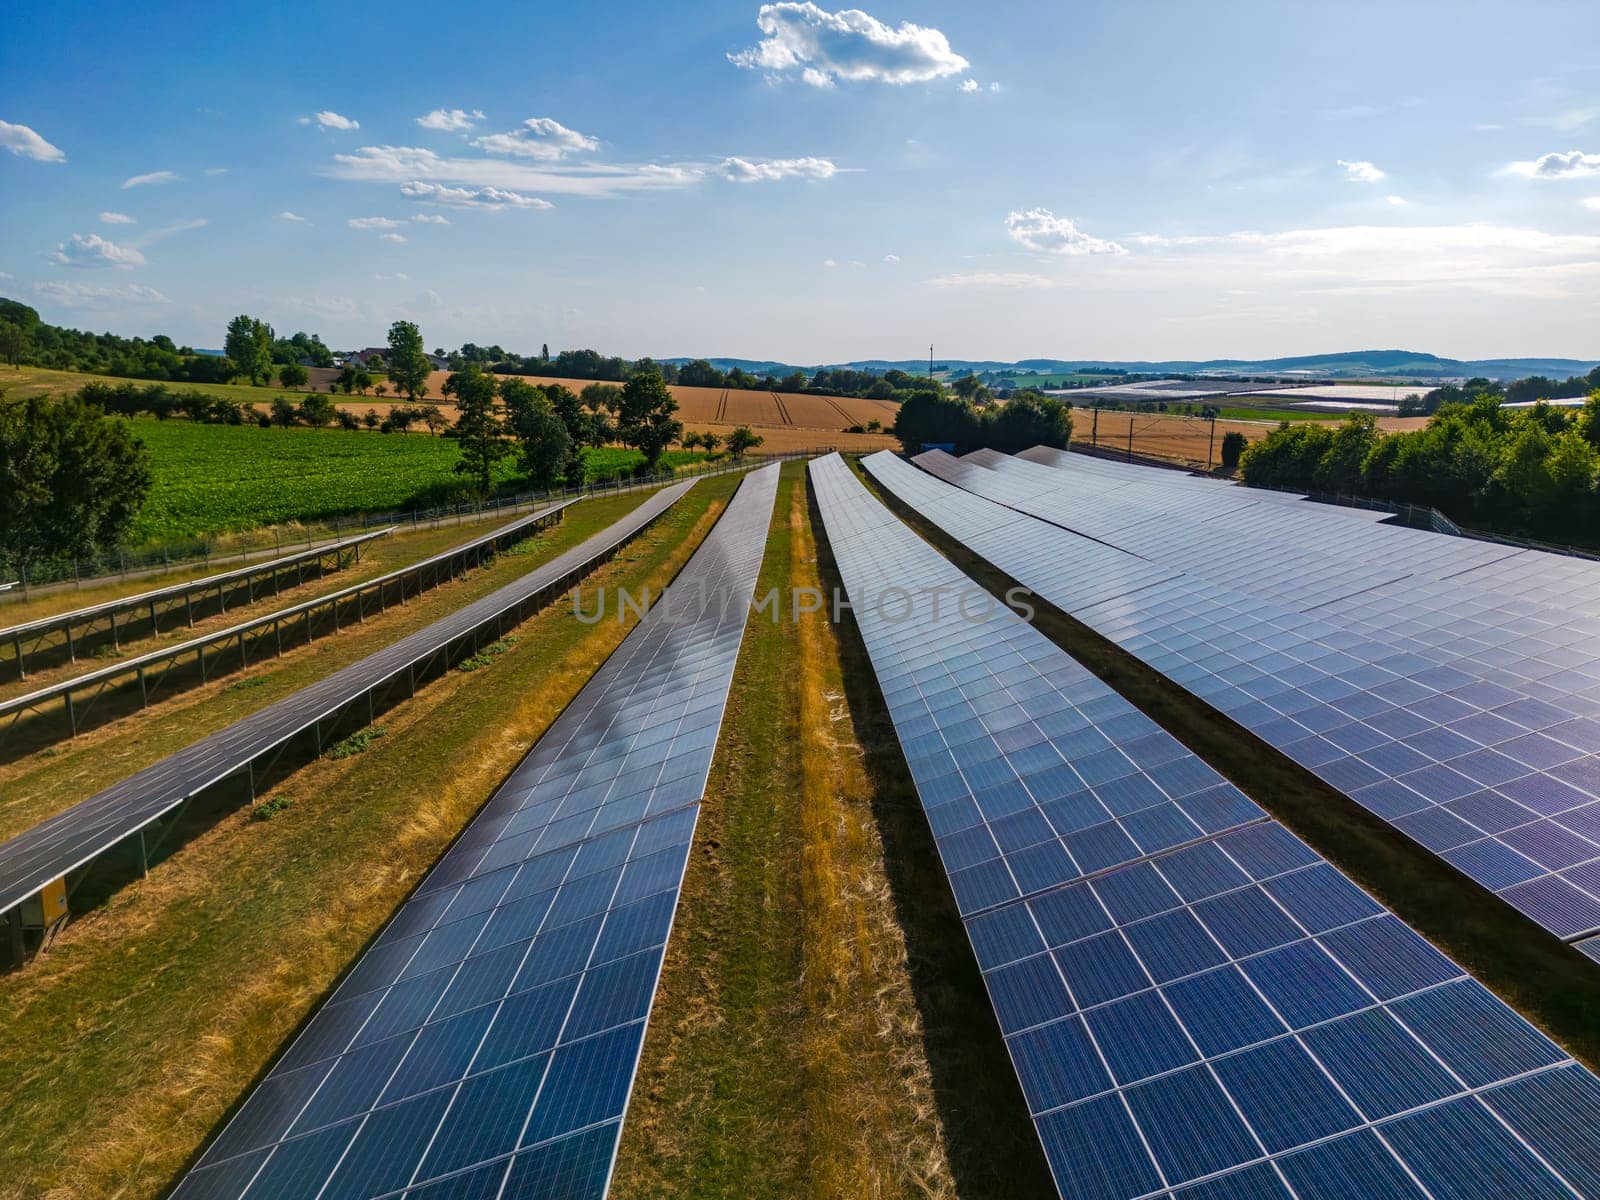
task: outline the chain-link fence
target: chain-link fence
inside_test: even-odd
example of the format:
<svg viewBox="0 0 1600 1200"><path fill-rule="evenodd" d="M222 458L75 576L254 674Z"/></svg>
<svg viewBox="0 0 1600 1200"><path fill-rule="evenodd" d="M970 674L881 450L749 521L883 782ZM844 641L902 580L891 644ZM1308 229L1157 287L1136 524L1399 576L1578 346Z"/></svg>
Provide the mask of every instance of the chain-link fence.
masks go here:
<svg viewBox="0 0 1600 1200"><path fill-rule="evenodd" d="M25 568L10 564L0 555L0 601L8 594L20 596L41 588L80 587L111 579L156 575L176 569L219 569L316 547L357 533L388 526L420 529L521 512L551 501L568 498L615 495L658 487L666 483L742 469L758 458L760 462L807 458L833 451L832 446L759 455L743 460L702 461L670 473L595 482L588 485L491 497L481 501L414 510L360 513L318 522L193 538L152 547L121 547L81 558L63 558L31 563Z"/></svg>

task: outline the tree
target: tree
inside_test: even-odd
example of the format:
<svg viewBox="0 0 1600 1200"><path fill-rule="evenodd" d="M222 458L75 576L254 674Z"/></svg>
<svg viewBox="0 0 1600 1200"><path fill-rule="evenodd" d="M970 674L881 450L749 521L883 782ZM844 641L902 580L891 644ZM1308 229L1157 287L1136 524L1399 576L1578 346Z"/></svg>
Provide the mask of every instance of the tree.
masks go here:
<svg viewBox="0 0 1600 1200"><path fill-rule="evenodd" d="M461 448L461 457L455 468L459 472L473 477L481 494L486 495L491 491L495 465L512 450L504 437L505 428L495 409L496 382L493 376L485 374L476 363L469 362L448 377L443 388L444 394L453 397L459 412L456 428Z"/></svg>
<svg viewBox="0 0 1600 1200"><path fill-rule="evenodd" d="M287 390L294 390L306 385L308 378L307 369L295 363L283 365L279 372L279 380L283 388Z"/></svg>
<svg viewBox="0 0 1600 1200"><path fill-rule="evenodd" d="M361 418L361 423L369 430L377 428L381 423L381 418L374 408L369 407Z"/></svg>
<svg viewBox="0 0 1600 1200"><path fill-rule="evenodd" d="M381 399L388 393L388 386L382 383L377 383L373 390L376 396Z"/></svg>
<svg viewBox="0 0 1600 1200"><path fill-rule="evenodd" d="M717 434L710 432L705 432L700 435L700 445L710 454L714 454L718 449L721 444L722 439Z"/></svg>
<svg viewBox="0 0 1600 1200"><path fill-rule="evenodd" d="M960 454L980 446L980 421L972 405L958 398L929 391L910 393L901 404L892 431L908 453L918 453L929 445L950 445Z"/></svg>
<svg viewBox="0 0 1600 1200"><path fill-rule="evenodd" d="M563 479L572 484L582 484L583 456L575 453L567 426L541 389L529 387L529 396L518 398L518 409L512 419L513 428L522 445L520 466L532 486L546 490ZM574 464L577 469L577 478L573 477Z"/></svg>
<svg viewBox="0 0 1600 1200"><path fill-rule="evenodd" d="M335 415L340 428L347 431L357 431L361 428L362 420L354 414L343 409L338 409Z"/></svg>
<svg viewBox="0 0 1600 1200"><path fill-rule="evenodd" d="M685 433L679 438L680 446L687 450L693 450L701 445L701 435L697 432L690 431Z"/></svg>
<svg viewBox="0 0 1600 1200"><path fill-rule="evenodd" d="M273 398L270 405L270 414L272 422L284 428L288 428L296 422L297 416L297 410L294 404L284 396L280 395Z"/></svg>
<svg viewBox="0 0 1600 1200"><path fill-rule="evenodd" d="M727 444L728 451L734 459L742 459L746 451L757 448L764 443L764 438L755 434L749 426L743 425L737 427L728 435Z"/></svg>
<svg viewBox="0 0 1600 1200"><path fill-rule="evenodd" d="M1248 443L1244 434L1236 429L1224 434L1221 445L1221 466L1224 471L1231 473L1237 469L1240 459Z"/></svg>
<svg viewBox="0 0 1600 1200"><path fill-rule="evenodd" d="M305 396L299 406L299 414L306 424L318 428L327 426L335 417L336 407L333 401L327 396L320 393L312 393Z"/></svg>
<svg viewBox="0 0 1600 1200"><path fill-rule="evenodd" d="M429 403L412 410L415 417L423 422L429 430L430 434L437 436L440 430L446 427L447 422L441 409L435 404Z"/></svg>
<svg viewBox="0 0 1600 1200"><path fill-rule="evenodd" d="M640 372L631 376L615 398L616 433L619 440L643 453L645 472L653 472L659 463L661 456L681 432L682 426L672 415L677 411L678 405L659 374L652 372Z"/></svg>
<svg viewBox="0 0 1600 1200"><path fill-rule="evenodd" d="M29 340L27 331L18 323L0 320L0 353L14 369L20 369L20 360L27 354Z"/></svg>
<svg viewBox="0 0 1600 1200"><path fill-rule="evenodd" d="M0 397L0 553L22 570L44 556L58 554L80 556L98 548L111 549L121 543L149 490L152 478L148 455L126 420L106 416L102 410L73 397L47 400L35 397L9 402Z"/></svg>
<svg viewBox="0 0 1600 1200"><path fill-rule="evenodd" d="M425 351L422 336L414 322L398 321L392 324L388 333L389 359L389 378L396 390L405 393L413 403L426 395L432 364Z"/></svg>
<svg viewBox="0 0 1600 1200"><path fill-rule="evenodd" d="M272 364L272 349L274 340L271 328L264 323L242 313L229 322L225 342L225 355L237 368L238 373L246 375L252 384L257 384L269 375Z"/></svg>
<svg viewBox="0 0 1600 1200"><path fill-rule="evenodd" d="M1044 397L1032 392L1019 392L1003 404L990 407L984 411L980 425L982 445L1007 453L1014 453L1039 445L1063 449L1069 444L1072 430L1071 410L1053 397Z"/></svg>
<svg viewBox="0 0 1600 1200"><path fill-rule="evenodd" d="M541 348L540 359L540 363L548 363L550 358L548 343L544 343Z"/></svg>
<svg viewBox="0 0 1600 1200"><path fill-rule="evenodd" d="M680 384L688 386L721 387L726 383L724 375L705 360L694 360L679 367L678 377Z"/></svg>

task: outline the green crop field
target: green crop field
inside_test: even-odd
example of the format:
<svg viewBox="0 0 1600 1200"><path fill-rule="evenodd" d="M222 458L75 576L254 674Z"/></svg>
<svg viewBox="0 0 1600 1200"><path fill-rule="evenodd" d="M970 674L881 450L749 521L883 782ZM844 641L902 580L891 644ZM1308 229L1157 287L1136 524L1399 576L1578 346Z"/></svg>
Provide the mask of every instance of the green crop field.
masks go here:
<svg viewBox="0 0 1600 1200"><path fill-rule="evenodd" d="M384 434L326 429L199 425L182 420L135 419L134 430L150 451L154 477L151 493L132 530L132 541L158 541L209 533L233 532L254 527L408 508L425 489L455 480L460 446L452 439L421 434ZM608 447L591 453L588 465L592 479L629 471L641 457L636 451ZM502 462L497 480L508 488L518 483L514 458ZM665 462L674 467L703 457L697 453L669 452Z"/></svg>

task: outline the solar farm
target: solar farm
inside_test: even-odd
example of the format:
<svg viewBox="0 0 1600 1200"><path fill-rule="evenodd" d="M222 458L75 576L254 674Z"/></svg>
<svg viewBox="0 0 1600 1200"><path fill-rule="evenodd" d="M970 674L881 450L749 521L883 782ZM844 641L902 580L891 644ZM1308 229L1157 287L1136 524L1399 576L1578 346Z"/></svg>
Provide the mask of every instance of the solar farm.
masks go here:
<svg viewBox="0 0 1600 1200"><path fill-rule="evenodd" d="M561 502L425 538L397 529L39 616L0 631L0 914L3 921L0 1197L208 1200L592 1200L659 1196L1052 1197L1070 1200L1349 1200L1600 1197L1600 562L1406 527L1367 512L1172 469L1038 447L1021 453L824 455ZM772 396L774 424L804 425L812 397Z"/></svg>

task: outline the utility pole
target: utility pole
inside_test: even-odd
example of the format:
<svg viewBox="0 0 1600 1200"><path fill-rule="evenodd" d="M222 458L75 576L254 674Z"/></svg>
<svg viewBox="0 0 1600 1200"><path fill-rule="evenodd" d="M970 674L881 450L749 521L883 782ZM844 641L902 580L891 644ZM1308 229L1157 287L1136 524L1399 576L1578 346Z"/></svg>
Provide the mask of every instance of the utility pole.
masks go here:
<svg viewBox="0 0 1600 1200"><path fill-rule="evenodd" d="M1210 419L1210 439L1208 443L1208 461L1207 465L1208 473L1212 468L1213 451L1215 439L1215 429L1216 417L1214 412Z"/></svg>
<svg viewBox="0 0 1600 1200"><path fill-rule="evenodd" d="M929 378L931 383L934 377L934 347L930 343L929 354Z"/></svg>
<svg viewBox="0 0 1600 1200"><path fill-rule="evenodd" d="M1100 410L1100 406L1097 402L1093 408L1094 415L1091 436L1091 441L1092 447L1097 447L1097 440L1098 418Z"/></svg>

